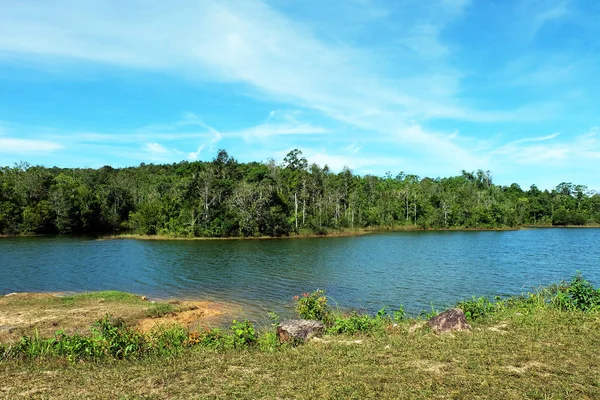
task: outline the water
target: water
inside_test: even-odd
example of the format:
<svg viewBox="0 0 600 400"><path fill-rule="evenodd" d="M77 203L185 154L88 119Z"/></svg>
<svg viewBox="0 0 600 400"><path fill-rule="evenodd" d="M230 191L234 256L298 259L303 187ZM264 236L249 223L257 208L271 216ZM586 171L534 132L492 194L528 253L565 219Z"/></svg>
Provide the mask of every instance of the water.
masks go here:
<svg viewBox="0 0 600 400"><path fill-rule="evenodd" d="M597 286L600 282L600 229L541 229L497 232L400 232L363 236L284 240L166 241L98 240L82 238L0 238L0 294L24 291L81 291L116 290L132 292L156 298L198 298L229 302L241 306L241 312L249 316L265 315L268 309L286 313L295 295L321 288L343 308L350 307L375 311L384 306L395 308L402 304L412 314L433 306L443 307L469 297L521 294L537 286L569 279L578 271Z"/></svg>

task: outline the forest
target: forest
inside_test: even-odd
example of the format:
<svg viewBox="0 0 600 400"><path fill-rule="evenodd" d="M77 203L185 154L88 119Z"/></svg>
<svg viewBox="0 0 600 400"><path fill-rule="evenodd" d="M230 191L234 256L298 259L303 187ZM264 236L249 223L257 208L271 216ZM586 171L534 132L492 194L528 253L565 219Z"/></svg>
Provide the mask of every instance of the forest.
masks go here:
<svg viewBox="0 0 600 400"><path fill-rule="evenodd" d="M347 168L338 173L308 162L299 150L292 150L281 163L274 161L241 163L221 149L211 162L182 162L162 165L142 164L136 167L114 168L107 166L98 169L45 167L21 163L11 167L0 167L0 234L116 234L125 233L187 237L243 237L324 234L346 230L410 228L433 229L510 228L528 225L595 225L600 223L600 194L588 190L586 186L563 182L551 190L540 190L534 185L525 190L518 185L502 186L494 184L490 171L463 172L453 177L431 178L401 173L382 176L357 175Z"/></svg>

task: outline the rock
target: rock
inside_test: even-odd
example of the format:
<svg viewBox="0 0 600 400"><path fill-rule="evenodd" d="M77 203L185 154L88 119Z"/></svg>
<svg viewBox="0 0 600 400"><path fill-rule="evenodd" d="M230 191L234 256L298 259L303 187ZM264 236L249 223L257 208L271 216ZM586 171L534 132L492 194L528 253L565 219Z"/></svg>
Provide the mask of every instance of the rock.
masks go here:
<svg viewBox="0 0 600 400"><path fill-rule="evenodd" d="M144 301L148 301L148 300L147 296L141 296L141 300Z"/></svg>
<svg viewBox="0 0 600 400"><path fill-rule="evenodd" d="M324 324L318 321L312 320L306 320L300 319L298 320L285 320L280 323L277 328L277 336L280 342L299 341L303 341L313 337L321 335L324 331Z"/></svg>
<svg viewBox="0 0 600 400"><path fill-rule="evenodd" d="M4 296L5 297L9 297L18 295L18 293L14 292L13 293L9 293Z"/></svg>
<svg viewBox="0 0 600 400"><path fill-rule="evenodd" d="M454 331L459 331L470 330L471 326L467 323L466 318L464 312L460 309L456 308L452 308L436 316L431 318L427 323L436 333L442 333Z"/></svg>

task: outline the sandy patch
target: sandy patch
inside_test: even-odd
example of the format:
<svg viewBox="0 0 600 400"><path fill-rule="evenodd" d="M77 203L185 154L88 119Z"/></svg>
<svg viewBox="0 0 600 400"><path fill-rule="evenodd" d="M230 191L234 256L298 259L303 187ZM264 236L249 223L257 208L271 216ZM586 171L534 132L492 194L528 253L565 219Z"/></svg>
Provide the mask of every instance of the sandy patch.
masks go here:
<svg viewBox="0 0 600 400"><path fill-rule="evenodd" d="M167 326L176 324L191 329L195 329L220 323L225 313L225 307L222 305L205 301L181 301L176 305L182 309L182 311L171 313L158 318L143 318L136 323L136 328L140 331L147 332L160 326Z"/></svg>

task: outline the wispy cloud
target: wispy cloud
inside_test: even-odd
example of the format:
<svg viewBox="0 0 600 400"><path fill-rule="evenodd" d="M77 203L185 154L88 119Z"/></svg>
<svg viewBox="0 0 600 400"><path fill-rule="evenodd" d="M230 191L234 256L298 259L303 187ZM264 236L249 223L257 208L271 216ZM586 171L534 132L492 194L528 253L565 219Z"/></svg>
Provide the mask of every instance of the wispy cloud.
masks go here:
<svg viewBox="0 0 600 400"><path fill-rule="evenodd" d="M0 153L8 154L25 155L40 153L52 153L65 148L62 144L55 142L44 140L25 139L6 137L0 137Z"/></svg>
<svg viewBox="0 0 600 400"><path fill-rule="evenodd" d="M596 159L600 157L600 143L597 138L599 131L597 127L593 127L589 132L578 136L571 140L559 141L553 139L559 138L559 133L555 133L547 136L528 138L513 141L496 149L493 154L503 156L516 163L526 165L569 165L573 166L579 164L586 159Z"/></svg>
<svg viewBox="0 0 600 400"><path fill-rule="evenodd" d="M561 1L553 3L553 2L547 0L530 2L529 1L531 8L538 8L537 12L534 11L531 25L530 40L534 38L538 33L546 24L563 19L569 12L568 8L570 1Z"/></svg>
<svg viewBox="0 0 600 400"><path fill-rule="evenodd" d="M323 40L306 28L258 0L229 3L210 0L174 4L156 1L129 0L125 2L108 1L92 3L63 0L54 0L42 3L12 3L0 7L0 23L5 33L0 39L0 56L20 57L33 61L50 57L68 62L83 61L119 67L152 69L189 77L194 80L218 80L248 84L258 93L268 94L272 99L316 110L337 121L397 138L411 138L394 134L411 126L414 119L446 118L464 120L503 120L511 117L511 112L472 110L458 100L460 74L445 61L453 50L439 37L445 26L461 16L469 2L465 1L438 0L428 6L412 3L388 18L402 17L402 30L394 31L393 63L402 66L404 79L382 79L378 56L358 45ZM325 134L328 130L310 123L298 124L288 121L268 122L239 132L245 138L306 134ZM380 110L388 116L384 128L364 113L370 109ZM193 117L184 123L206 128ZM199 156L199 150L189 154L191 158ZM435 157L451 157L436 152ZM436 135L438 142L447 140ZM448 141L448 146L458 147Z"/></svg>

